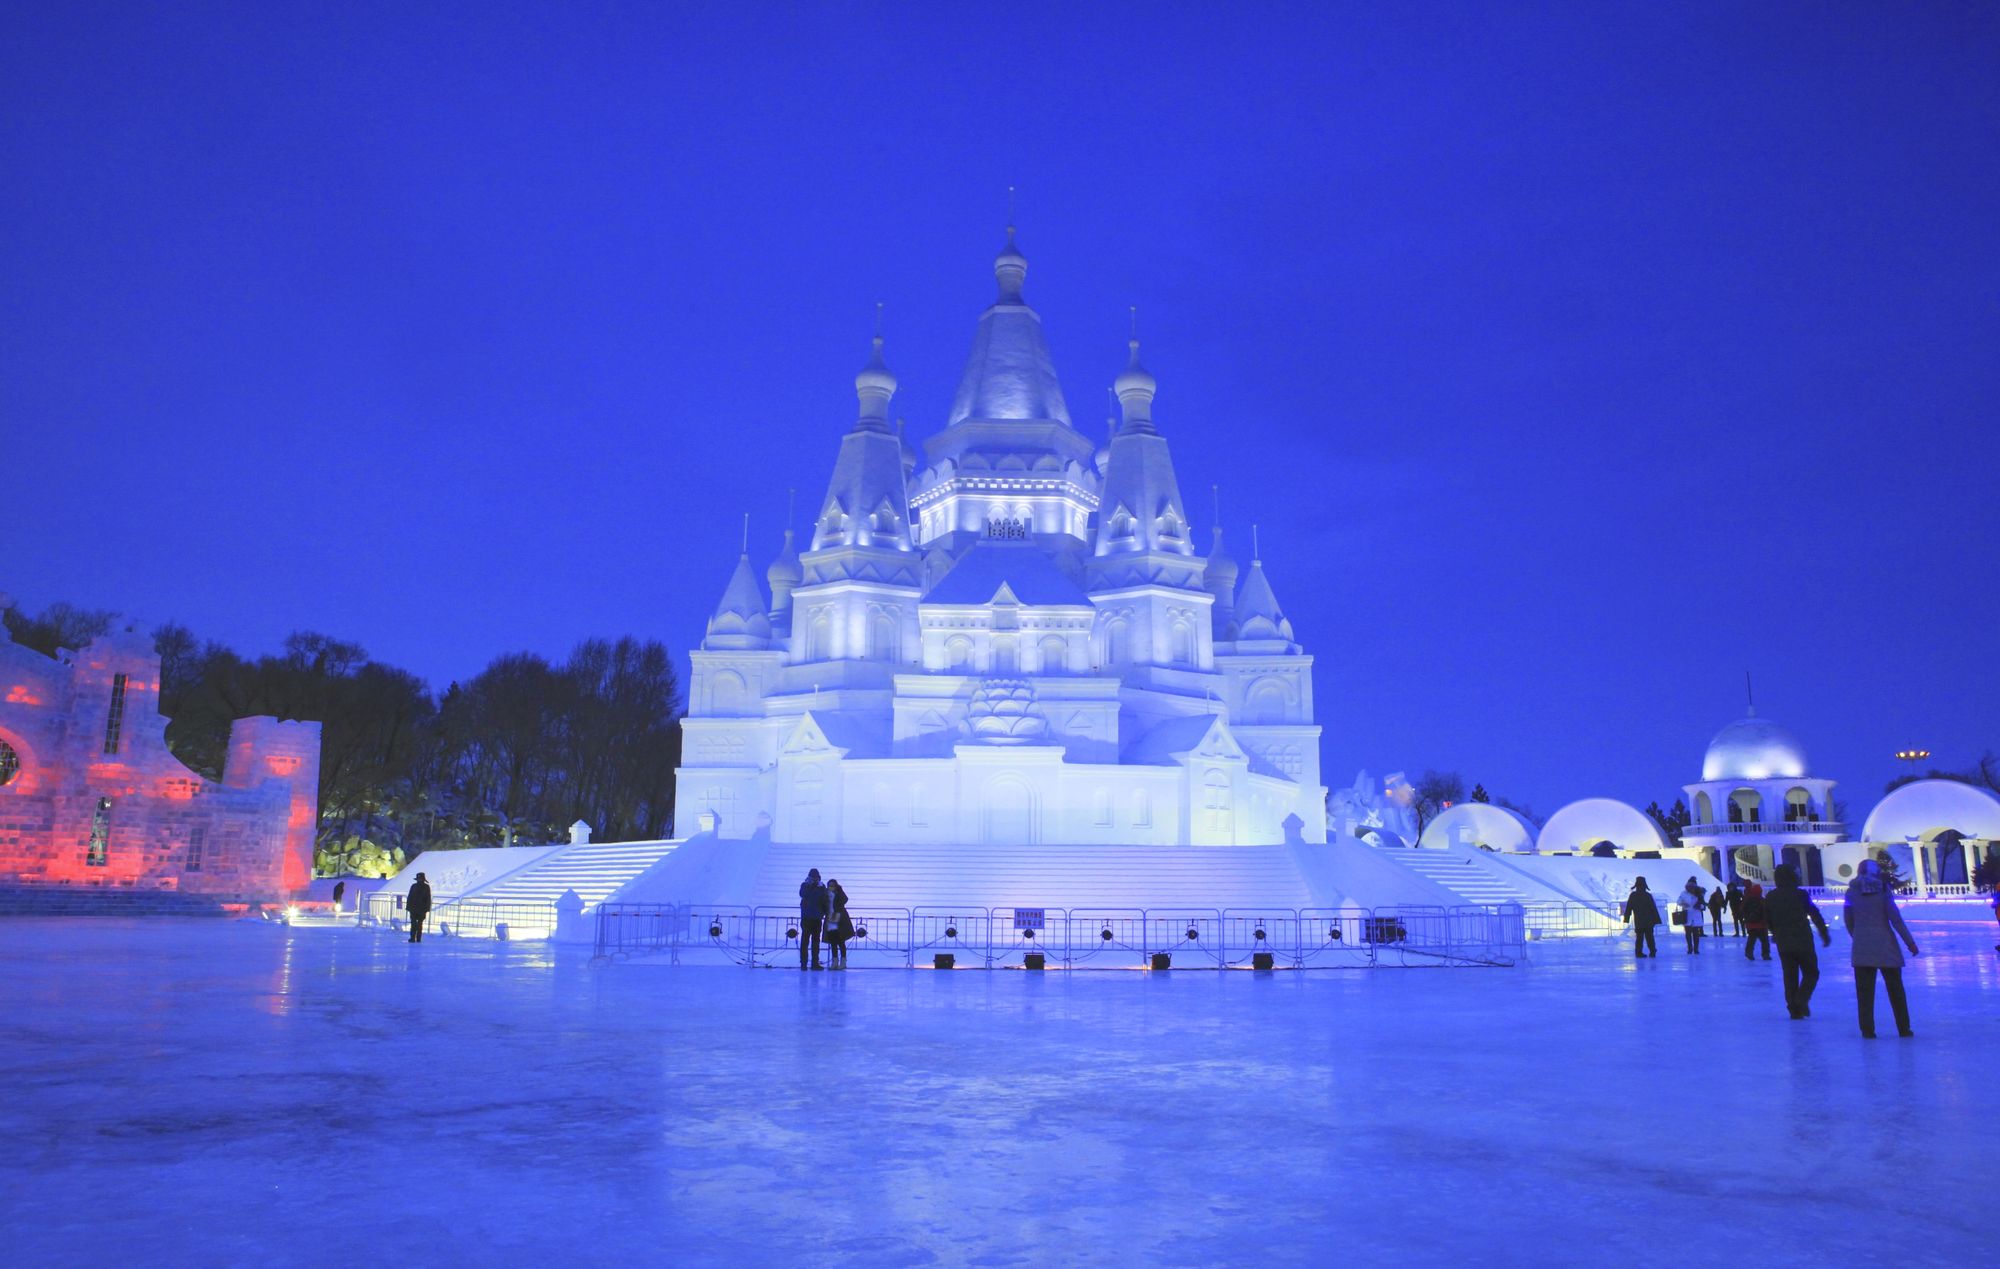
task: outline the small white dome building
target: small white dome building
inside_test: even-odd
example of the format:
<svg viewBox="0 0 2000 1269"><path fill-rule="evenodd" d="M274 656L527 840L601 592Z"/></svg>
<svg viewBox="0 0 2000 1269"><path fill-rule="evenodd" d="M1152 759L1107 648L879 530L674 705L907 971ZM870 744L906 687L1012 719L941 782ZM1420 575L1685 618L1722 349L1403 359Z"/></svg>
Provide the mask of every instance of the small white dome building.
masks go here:
<svg viewBox="0 0 2000 1269"><path fill-rule="evenodd" d="M1969 885L1980 861L2000 848L2000 797L1985 789L1956 780L1932 778L1901 785L1884 796L1867 818L1860 838L1871 852L1898 846L1907 849L1913 869L1912 881L1921 889Z"/></svg>
<svg viewBox="0 0 2000 1269"><path fill-rule="evenodd" d="M1841 840L1845 828L1832 813L1832 781L1813 777L1803 746L1788 730L1752 711L1722 728L1709 744L1703 760L1701 781L1683 787L1693 820L1681 833L1682 844L1703 851L1703 865L1727 882L1742 879L1770 883L1776 864L1784 862L1798 867L1805 884L1821 884L1819 849Z"/></svg>
<svg viewBox="0 0 2000 1269"><path fill-rule="evenodd" d="M1465 802L1453 805L1432 818L1424 827L1417 845L1425 849L1445 849L1457 844L1503 853L1529 853L1535 849L1537 830L1526 818L1509 809L1482 802Z"/></svg>
<svg viewBox="0 0 2000 1269"><path fill-rule="evenodd" d="M1623 802L1608 798L1587 798L1566 805L1550 816L1536 839L1537 852L1544 854L1588 854L1601 843L1609 843L1623 855L1638 851L1663 851L1671 847L1660 825L1644 812Z"/></svg>

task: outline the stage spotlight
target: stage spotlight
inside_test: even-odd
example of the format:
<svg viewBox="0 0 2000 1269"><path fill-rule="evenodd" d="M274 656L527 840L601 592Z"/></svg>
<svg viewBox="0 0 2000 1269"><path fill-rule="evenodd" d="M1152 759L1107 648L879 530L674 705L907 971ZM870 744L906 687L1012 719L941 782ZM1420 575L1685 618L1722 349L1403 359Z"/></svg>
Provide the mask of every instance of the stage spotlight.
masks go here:
<svg viewBox="0 0 2000 1269"><path fill-rule="evenodd" d="M868 935L867 927L863 926L857 926L855 932L854 937L858 939L865 939Z"/></svg>
<svg viewBox="0 0 2000 1269"><path fill-rule="evenodd" d="M1329 935L1329 941L1340 941L1342 937L1341 929L1338 925L1330 926Z"/></svg>
<svg viewBox="0 0 2000 1269"><path fill-rule="evenodd" d="M956 939L958 936L958 932L955 926L948 926L944 933L947 939Z"/></svg>
<svg viewBox="0 0 2000 1269"><path fill-rule="evenodd" d="M1031 929L1022 930L1022 934L1025 940L1033 941L1035 937L1035 931Z"/></svg>
<svg viewBox="0 0 2000 1269"><path fill-rule="evenodd" d="M1196 941L1199 936L1198 929L1191 927L1186 932L1186 939L1189 941Z"/></svg>
<svg viewBox="0 0 2000 1269"><path fill-rule="evenodd" d="M1101 940L1109 942L1113 939L1113 932L1108 928L1101 930Z"/></svg>
<svg viewBox="0 0 2000 1269"><path fill-rule="evenodd" d="M1266 931L1262 928L1258 928L1254 930L1253 936L1256 941L1264 941L1266 938Z"/></svg>
<svg viewBox="0 0 2000 1269"><path fill-rule="evenodd" d="M711 923L708 930L709 937L714 938L720 938L723 931L722 926L718 923Z"/></svg>
<svg viewBox="0 0 2000 1269"><path fill-rule="evenodd" d="M795 926L789 926L786 931L786 938L789 940L796 940L799 936L799 929Z"/></svg>

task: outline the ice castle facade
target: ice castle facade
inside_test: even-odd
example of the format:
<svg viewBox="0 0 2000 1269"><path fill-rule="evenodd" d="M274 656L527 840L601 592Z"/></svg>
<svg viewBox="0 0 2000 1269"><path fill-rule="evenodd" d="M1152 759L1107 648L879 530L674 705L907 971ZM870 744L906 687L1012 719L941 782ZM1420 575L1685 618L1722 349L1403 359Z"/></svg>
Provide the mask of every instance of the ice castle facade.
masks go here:
<svg viewBox="0 0 2000 1269"><path fill-rule="evenodd" d="M1136 338L1114 387L1122 414L1101 446L1073 426L1036 311L1022 297L1027 266L1011 230L994 267L998 296L979 318L949 417L918 451L889 420L897 381L883 361L881 338L856 380L857 418L843 436L802 552L790 530L762 585L747 553L738 560L694 661L678 796L685 825L710 814L721 838L838 843L1249 845L1326 840L1326 818L1309 656L1299 644L1259 558L1240 571L1214 526L1209 550L1199 552L1165 436L1152 418L1157 382L1141 364Z"/></svg>

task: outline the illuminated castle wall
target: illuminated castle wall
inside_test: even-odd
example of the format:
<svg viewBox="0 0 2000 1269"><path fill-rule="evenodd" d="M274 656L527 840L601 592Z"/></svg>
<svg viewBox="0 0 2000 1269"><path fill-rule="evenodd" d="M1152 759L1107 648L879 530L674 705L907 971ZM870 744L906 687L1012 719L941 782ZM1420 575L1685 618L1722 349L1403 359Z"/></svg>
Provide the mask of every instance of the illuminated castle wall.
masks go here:
<svg viewBox="0 0 2000 1269"><path fill-rule="evenodd" d="M0 882L171 891L269 898L303 888L310 879L320 750L319 724L264 717L239 719L232 726L224 779L219 785L186 768L167 748L158 704L160 660L148 636L126 628L53 659L13 643L0 626Z"/></svg>
<svg viewBox="0 0 2000 1269"><path fill-rule="evenodd" d="M776 842L1244 845L1326 840L1326 820L1309 657L1298 642L1258 558L1240 572L1215 531L1209 551L1199 551L1135 339L1114 386L1121 415L1101 444L1073 426L1036 314L1021 295L1027 266L1010 233L994 268L999 296L980 316L948 420L918 451L889 420L897 381L882 360L882 340L856 379L857 419L842 437L803 553L789 531L763 587L746 554L737 564L694 661L678 801L687 819L713 812L725 839L769 833Z"/></svg>

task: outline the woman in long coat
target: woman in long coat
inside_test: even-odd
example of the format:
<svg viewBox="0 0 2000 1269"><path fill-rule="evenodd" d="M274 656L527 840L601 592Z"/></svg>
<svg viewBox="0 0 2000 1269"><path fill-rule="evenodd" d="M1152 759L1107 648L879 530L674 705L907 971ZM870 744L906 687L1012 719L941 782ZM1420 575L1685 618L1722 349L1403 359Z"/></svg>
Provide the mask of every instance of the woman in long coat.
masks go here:
<svg viewBox="0 0 2000 1269"><path fill-rule="evenodd" d="M1852 940L1851 957L1854 966L1860 1031L1865 1038L1875 1038L1874 1019L1875 984L1878 973L1883 980L1900 1036L1913 1036L1902 975L1905 960L1899 939L1913 957L1921 953L1898 909L1876 859L1864 860L1846 893L1842 921Z"/></svg>
<svg viewBox="0 0 2000 1269"><path fill-rule="evenodd" d="M827 887L830 899L831 909L827 924L827 941L830 955L829 963L832 968L845 968L847 964L847 944L854 934L856 928L848 908L848 895L837 880L830 880Z"/></svg>

